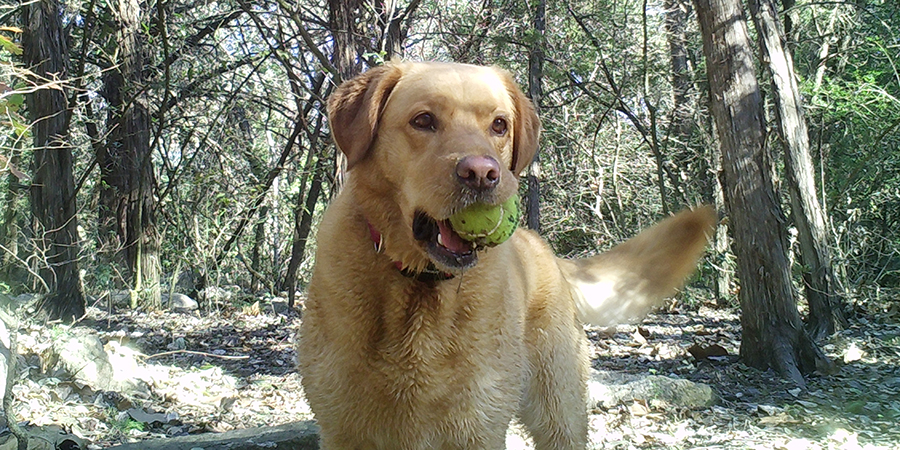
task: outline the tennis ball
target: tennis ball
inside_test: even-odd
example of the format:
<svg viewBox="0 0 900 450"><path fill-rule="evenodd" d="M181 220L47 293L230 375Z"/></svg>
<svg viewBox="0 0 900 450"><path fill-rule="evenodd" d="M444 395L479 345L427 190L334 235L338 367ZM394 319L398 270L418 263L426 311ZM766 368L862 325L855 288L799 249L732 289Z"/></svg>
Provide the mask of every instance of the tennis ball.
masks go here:
<svg viewBox="0 0 900 450"><path fill-rule="evenodd" d="M482 203L475 203L466 207L450 217L450 221L453 228L463 239L487 246L496 246L507 240L514 232L518 225L519 217L518 197L514 195L500 205L490 205Z"/></svg>

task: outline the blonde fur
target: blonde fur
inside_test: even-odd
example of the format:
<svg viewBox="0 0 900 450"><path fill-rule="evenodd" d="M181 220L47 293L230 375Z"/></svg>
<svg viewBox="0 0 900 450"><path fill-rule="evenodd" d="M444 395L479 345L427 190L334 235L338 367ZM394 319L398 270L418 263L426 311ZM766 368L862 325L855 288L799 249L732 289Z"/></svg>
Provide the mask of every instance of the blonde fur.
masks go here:
<svg viewBox="0 0 900 450"><path fill-rule="evenodd" d="M679 287L702 253L715 216L709 208L685 211L660 223L609 252L593 258L571 261L557 258L538 234L520 228L506 243L478 252L478 263L466 271L434 262L413 235L412 224L417 211L441 221L469 202L455 177L456 162L469 155L487 155L500 162L500 179L490 198L499 203L517 192L518 175L535 155L540 124L531 105L506 72L492 68L440 63L397 63L374 69L342 85L329 100L331 127L339 148L347 155L350 167L345 188L330 205L320 226L316 262L296 349L304 388L320 427L323 449L503 449L509 421L516 415L531 433L537 449L583 449L587 439L586 385L588 358L581 320L607 325L640 317ZM456 276L444 281L422 281L402 274L397 263L414 273L433 265ZM432 133L411 128L410 120L424 110L433 114L438 124ZM509 133L491 133L490 123L499 116L510 122ZM383 251L375 251L370 228L383 237Z"/></svg>

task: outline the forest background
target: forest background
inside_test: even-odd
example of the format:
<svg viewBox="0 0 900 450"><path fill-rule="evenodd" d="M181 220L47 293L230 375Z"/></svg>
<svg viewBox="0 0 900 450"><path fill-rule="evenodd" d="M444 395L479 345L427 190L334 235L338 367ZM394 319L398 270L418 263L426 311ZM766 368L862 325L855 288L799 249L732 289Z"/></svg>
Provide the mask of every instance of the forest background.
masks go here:
<svg viewBox="0 0 900 450"><path fill-rule="evenodd" d="M752 222L760 211L745 211L741 223L777 229L776 238L784 243L792 293L784 300L806 317L809 337L822 338L855 317L898 317L900 281L900 8L892 1L793 2L703 0L518 1L234 1L39 0L0 6L0 172L4 199L0 219L0 290L10 297L27 291L43 294L38 310L49 320L73 321L111 292L128 291L131 308L162 308L181 280L200 301L209 287L234 286L247 297L303 295L313 261L317 219L340 185L340 161L329 135L324 101L339 81L392 58L490 64L510 70L537 105L544 124L540 156L522 179L528 226L539 229L561 255L578 256L609 248L672 211L701 203L715 204L724 217L712 249L684 301L744 308L744 314L756 314L753 299L741 299L740 271L727 228L739 217L726 203L728 154L714 105L726 104L709 75L721 61L704 52L704 17L723 4L746 12L751 47L718 46L722 60L737 60L743 51L752 51L752 63L746 67L759 83L763 177L771 177L772 221ZM776 35L789 58L807 137L809 184L791 185L798 168L791 165L776 74L764 33L766 7L777 20ZM818 242L829 259L826 324L815 318L815 269L804 249L802 216L795 189L811 194L823 214ZM771 361L763 363L800 382L796 372Z"/></svg>

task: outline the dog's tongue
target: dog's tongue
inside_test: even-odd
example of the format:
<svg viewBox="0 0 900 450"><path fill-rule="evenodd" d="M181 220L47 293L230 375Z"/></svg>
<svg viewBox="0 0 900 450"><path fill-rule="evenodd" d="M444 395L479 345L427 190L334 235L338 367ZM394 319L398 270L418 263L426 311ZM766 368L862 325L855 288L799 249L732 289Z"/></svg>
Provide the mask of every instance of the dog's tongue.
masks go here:
<svg viewBox="0 0 900 450"><path fill-rule="evenodd" d="M452 229L448 220L437 221L439 229L440 237L439 244L455 253L460 254L471 252L473 248L472 243L464 240Z"/></svg>

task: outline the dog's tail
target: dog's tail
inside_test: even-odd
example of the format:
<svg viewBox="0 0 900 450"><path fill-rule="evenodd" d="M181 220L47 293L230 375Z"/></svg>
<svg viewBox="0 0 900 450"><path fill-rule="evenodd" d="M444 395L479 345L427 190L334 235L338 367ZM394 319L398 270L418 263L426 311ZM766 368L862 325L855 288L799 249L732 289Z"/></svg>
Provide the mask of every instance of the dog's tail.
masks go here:
<svg viewBox="0 0 900 450"><path fill-rule="evenodd" d="M610 326L640 319L665 298L673 294L694 270L697 262L704 252L717 220L716 212L711 207L705 206L690 210L686 210L664 220L605 253L589 258L574 260L559 260L559 265L572 287L580 320L598 326Z"/></svg>

